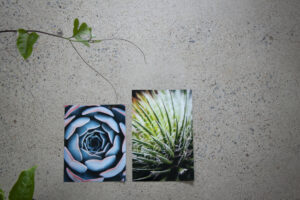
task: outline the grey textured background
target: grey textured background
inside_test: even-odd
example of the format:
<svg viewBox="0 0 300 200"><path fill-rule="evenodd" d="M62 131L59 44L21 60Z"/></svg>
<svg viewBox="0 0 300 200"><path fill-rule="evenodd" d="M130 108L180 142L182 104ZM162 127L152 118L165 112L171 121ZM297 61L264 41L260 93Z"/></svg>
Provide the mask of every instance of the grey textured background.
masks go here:
<svg viewBox="0 0 300 200"><path fill-rule="evenodd" d="M300 91L299 87L300 75L300 0L194 0L188 1L172 0L74 1L70 0L44 1L0 0L0 29L16 29L20 27L47 31L52 33L63 32L64 37L71 35L73 19L77 17L91 25L97 38L121 37L133 41L143 49L147 58L147 65L136 48L123 42L104 42L87 48L79 44L77 46L86 59L115 84L120 97L119 102L115 101L112 90L109 85L83 64L68 42L45 36L41 36L36 46L32 57L25 61L19 56L15 46L16 34L0 34L0 127L0 186L7 191L11 187L21 170L37 164L35 199L48 199L129 199L179 199L300 199ZM181 88L193 89L193 99L195 163L195 180L193 184L181 183L133 183L131 169L131 89L179 89ZM88 104L125 103L127 107L128 147L126 183L89 183L85 184L63 183L63 104Z"/></svg>

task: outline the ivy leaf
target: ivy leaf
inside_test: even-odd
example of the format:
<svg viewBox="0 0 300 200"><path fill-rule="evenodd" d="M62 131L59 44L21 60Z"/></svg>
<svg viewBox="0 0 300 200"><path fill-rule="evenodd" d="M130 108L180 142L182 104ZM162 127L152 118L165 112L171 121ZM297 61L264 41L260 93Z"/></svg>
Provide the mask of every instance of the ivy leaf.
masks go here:
<svg viewBox="0 0 300 200"><path fill-rule="evenodd" d="M89 47L89 42L88 42L92 37L92 30L84 21L79 27L79 20L76 18L74 21L73 34L72 38L75 38L76 40L76 41L80 42Z"/></svg>
<svg viewBox="0 0 300 200"><path fill-rule="evenodd" d="M37 33L33 32L29 34L26 30L22 29L19 29L18 31L17 46L18 49L20 53L25 60L31 55L33 48L33 46L36 42L39 37L39 36Z"/></svg>
<svg viewBox="0 0 300 200"><path fill-rule="evenodd" d="M5 195L3 190L0 188L0 200L4 200L5 199Z"/></svg>
<svg viewBox="0 0 300 200"><path fill-rule="evenodd" d="M74 37L77 33L78 31L79 21L77 17L74 21L73 34Z"/></svg>
<svg viewBox="0 0 300 200"><path fill-rule="evenodd" d="M33 167L27 170L25 170L21 172L17 181L12 188L9 194L9 200L32 200L33 195L34 191L34 178L36 167L36 166Z"/></svg>

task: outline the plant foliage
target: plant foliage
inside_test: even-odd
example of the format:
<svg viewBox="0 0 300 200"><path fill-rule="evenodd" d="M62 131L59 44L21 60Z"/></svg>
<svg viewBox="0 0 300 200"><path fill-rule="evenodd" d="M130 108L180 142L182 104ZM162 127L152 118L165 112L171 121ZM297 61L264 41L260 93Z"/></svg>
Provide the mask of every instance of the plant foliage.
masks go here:
<svg viewBox="0 0 300 200"><path fill-rule="evenodd" d="M164 90L162 91L143 91L137 92L133 100L133 156L133 179L136 181L160 181L164 180L169 181L182 180L186 181L193 180L194 176L193 163L193 147L192 114L192 99L190 90Z"/></svg>
<svg viewBox="0 0 300 200"><path fill-rule="evenodd" d="M22 171L19 176L18 179L14 185L9 193L9 200L32 200L32 199L34 192L34 181L35 171L37 167L35 166L27 170ZM2 189L0 189L0 200L4 200L6 198Z"/></svg>
<svg viewBox="0 0 300 200"><path fill-rule="evenodd" d="M40 31L29 31L22 29L18 29L18 33L17 42L16 42L19 52L25 60L30 57L32 53L34 44L36 43L39 37L40 36L36 33L42 33L48 35L57 37L74 42L79 42L89 47L89 43L97 43L102 41L100 40L93 40L92 42L92 28L90 27L84 22L80 24L78 19L77 18L74 20L73 27L73 34L71 37L67 38Z"/></svg>
<svg viewBox="0 0 300 200"><path fill-rule="evenodd" d="M75 38L76 40L76 41L80 42L85 45L89 47L89 42L92 38L92 28L90 27L84 22L79 26L79 20L76 18L74 21L73 32L73 36L70 38Z"/></svg>
<svg viewBox="0 0 300 200"><path fill-rule="evenodd" d="M0 200L4 200L5 198L5 194L3 190L1 188L0 191Z"/></svg>
<svg viewBox="0 0 300 200"><path fill-rule="evenodd" d="M37 33L33 32L34 33L29 33L25 30L23 29L19 29L18 32L18 36L16 44L17 44L17 49L18 47L19 52L25 60L31 55L33 48L33 46L36 42L39 37L39 36Z"/></svg>

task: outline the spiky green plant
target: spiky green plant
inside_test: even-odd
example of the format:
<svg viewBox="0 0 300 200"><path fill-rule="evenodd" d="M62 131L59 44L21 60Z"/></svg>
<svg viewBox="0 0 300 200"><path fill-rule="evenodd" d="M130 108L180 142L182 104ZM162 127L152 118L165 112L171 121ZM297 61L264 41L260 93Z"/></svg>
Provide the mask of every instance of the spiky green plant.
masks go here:
<svg viewBox="0 0 300 200"><path fill-rule="evenodd" d="M159 91L154 90L150 91L134 91L133 104L133 154L133 181L174 181L178 180L189 181L194 179L193 142L192 119L192 95L191 90L161 90Z"/></svg>

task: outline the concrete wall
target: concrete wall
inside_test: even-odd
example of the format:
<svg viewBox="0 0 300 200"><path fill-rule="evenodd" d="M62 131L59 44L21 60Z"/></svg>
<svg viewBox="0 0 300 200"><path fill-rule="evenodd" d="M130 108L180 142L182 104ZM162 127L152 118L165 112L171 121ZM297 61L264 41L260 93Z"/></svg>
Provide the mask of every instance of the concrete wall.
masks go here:
<svg viewBox="0 0 300 200"><path fill-rule="evenodd" d="M76 45L87 61L106 76L115 86L120 97L117 103L109 85L86 66L78 57L67 41L41 35L31 58L25 61L19 56L15 46L16 34L0 34L0 127L0 184L7 192L22 169L37 165L35 198L39 200L46 199L118 199L122 200L145 199L196 199L300 199L300 40L300 0L194 0L188 1L170 0L76 1L68 0L48 1L42 0L36 1L0 0L0 29L15 29L20 28L44 30L53 33L62 32L64 36L71 36L73 19L77 17L91 25L94 34L99 38L121 37L133 41L144 50L147 58L147 65L138 50L125 42L109 41L94 45L90 49L80 44ZM193 89L194 124L195 140L195 180L193 184L181 183L133 183L131 169L131 138L129 133L128 144L127 169L128 179L127 183L89 183L85 184L63 183L63 104L100 104L123 103L127 106L127 117L128 134L131 130L131 89L170 89L189 88Z"/></svg>

